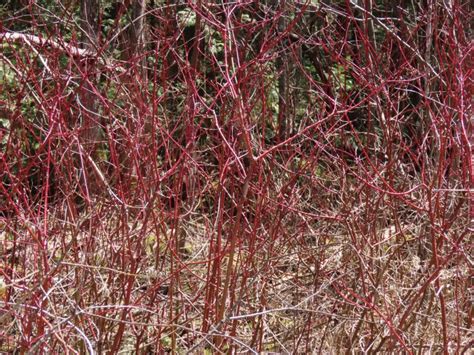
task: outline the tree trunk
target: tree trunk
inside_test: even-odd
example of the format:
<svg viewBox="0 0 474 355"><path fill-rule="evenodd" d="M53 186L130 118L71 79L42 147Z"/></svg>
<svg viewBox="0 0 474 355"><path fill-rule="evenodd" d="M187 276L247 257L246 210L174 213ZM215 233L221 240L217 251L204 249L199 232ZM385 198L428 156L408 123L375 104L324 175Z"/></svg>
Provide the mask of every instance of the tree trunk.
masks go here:
<svg viewBox="0 0 474 355"><path fill-rule="evenodd" d="M98 113L98 103L96 94L94 88L98 78L96 68L97 58L87 58L83 60L82 70L84 79L79 96L80 100L79 105L79 114L81 127L79 140L81 145L79 152L81 156L80 160L84 163L84 167L85 171L82 171L82 177L86 196L89 201L90 193L96 194L99 190L99 181L93 166L89 163L89 157L96 162L97 154L97 149L100 137L100 117ZM85 0L81 2L80 13L81 18L80 23L82 31L82 38L83 46L87 49L92 50L96 49L98 44L99 24L98 20L99 6L99 0Z"/></svg>
<svg viewBox="0 0 474 355"><path fill-rule="evenodd" d="M143 118L142 112L146 110L142 97L143 88L141 87L146 81L147 72L146 69L146 60L142 53L145 43L145 20L146 0L134 0L131 5L131 15L129 27L124 32L121 43L122 57L123 62L129 67L122 79L122 81L129 92L134 104L130 109L130 116L125 123L127 130L119 134L122 144L116 149L119 153L119 171L121 183L127 185L131 184L135 181L139 173L130 155L134 148L124 144L131 141L127 134L142 134L150 131L149 123L145 123L143 132L134 131L134 128L143 126L132 121ZM144 174L145 167L140 165L140 171Z"/></svg>
<svg viewBox="0 0 474 355"><path fill-rule="evenodd" d="M276 69L278 77L278 91L279 95L278 106L279 110L278 115L278 135L280 141L284 141L288 136L289 124L289 103L290 99L289 92L289 74L290 70L289 57L287 53L287 42L286 40L282 42L281 54L277 56L276 65ZM280 2L278 11L280 12L280 17L278 23L278 31L280 36L285 31L287 26L286 13L287 5L285 0Z"/></svg>

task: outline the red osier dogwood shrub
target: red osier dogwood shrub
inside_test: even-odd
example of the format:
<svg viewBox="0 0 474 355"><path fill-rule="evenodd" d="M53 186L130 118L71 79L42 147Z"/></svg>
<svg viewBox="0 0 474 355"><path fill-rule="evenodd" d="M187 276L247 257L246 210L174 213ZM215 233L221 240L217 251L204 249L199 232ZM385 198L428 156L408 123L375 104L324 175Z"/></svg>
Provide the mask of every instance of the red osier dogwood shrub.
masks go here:
<svg viewBox="0 0 474 355"><path fill-rule="evenodd" d="M0 350L6 352L59 353L266 352L293 353L359 351L381 352L467 351L473 312L469 297L470 236L474 228L474 139L472 111L472 54L467 1L394 1L132 1L86 0L82 1L12 1L0 7L0 158Z"/></svg>

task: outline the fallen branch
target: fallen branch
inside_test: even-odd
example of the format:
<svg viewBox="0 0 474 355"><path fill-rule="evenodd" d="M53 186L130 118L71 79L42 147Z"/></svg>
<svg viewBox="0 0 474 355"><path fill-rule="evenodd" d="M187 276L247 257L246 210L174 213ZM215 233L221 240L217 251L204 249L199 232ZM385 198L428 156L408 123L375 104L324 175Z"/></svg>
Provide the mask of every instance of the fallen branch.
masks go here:
<svg viewBox="0 0 474 355"><path fill-rule="evenodd" d="M88 49L80 48L76 46L63 42L59 42L49 39L45 39L35 35L19 33L17 32L4 32L0 34L1 41L9 41L16 42L20 41L29 44L33 43L42 46L49 46L53 48L61 50L68 53L73 56L97 56L97 53Z"/></svg>

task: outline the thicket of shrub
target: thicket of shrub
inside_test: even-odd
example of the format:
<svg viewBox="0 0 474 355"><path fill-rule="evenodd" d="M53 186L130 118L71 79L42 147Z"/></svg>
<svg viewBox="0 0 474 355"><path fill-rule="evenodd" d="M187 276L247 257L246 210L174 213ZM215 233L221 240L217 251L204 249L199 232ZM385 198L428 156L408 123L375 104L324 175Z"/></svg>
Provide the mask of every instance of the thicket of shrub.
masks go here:
<svg viewBox="0 0 474 355"><path fill-rule="evenodd" d="M0 351L116 353L191 352L272 352L287 353L361 351L462 352L469 348L472 306L469 300L473 209L472 45L468 1L258 1L232 2L71 0L62 2L17 0L0 6L0 181Z"/></svg>

